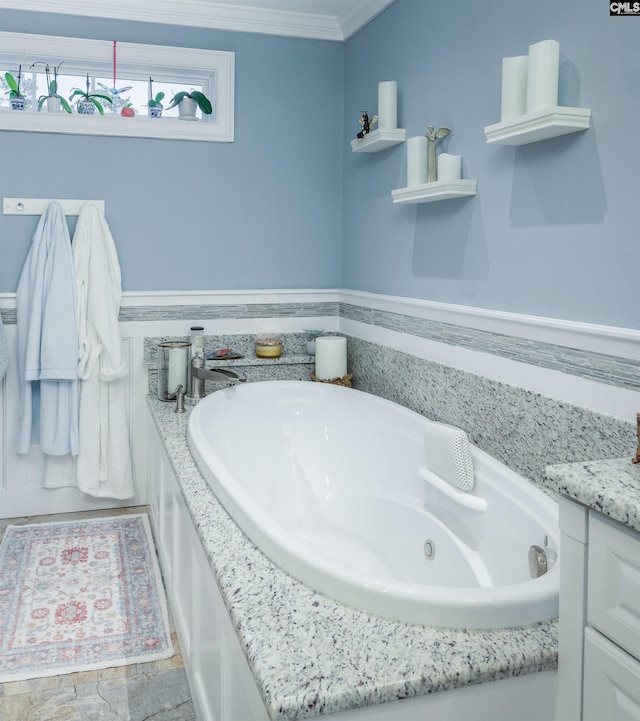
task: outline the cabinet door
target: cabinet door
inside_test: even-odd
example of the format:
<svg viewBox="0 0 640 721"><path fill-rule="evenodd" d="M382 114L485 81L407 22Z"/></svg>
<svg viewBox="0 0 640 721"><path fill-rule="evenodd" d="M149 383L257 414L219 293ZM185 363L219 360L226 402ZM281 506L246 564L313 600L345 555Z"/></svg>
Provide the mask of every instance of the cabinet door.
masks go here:
<svg viewBox="0 0 640 721"><path fill-rule="evenodd" d="M590 515L589 580L588 613L589 623L634 656L640 659L640 535L632 529L592 511Z"/></svg>
<svg viewBox="0 0 640 721"><path fill-rule="evenodd" d="M583 699L583 721L640 721L640 662L635 659L593 629L587 627L585 634L584 690Z"/></svg>

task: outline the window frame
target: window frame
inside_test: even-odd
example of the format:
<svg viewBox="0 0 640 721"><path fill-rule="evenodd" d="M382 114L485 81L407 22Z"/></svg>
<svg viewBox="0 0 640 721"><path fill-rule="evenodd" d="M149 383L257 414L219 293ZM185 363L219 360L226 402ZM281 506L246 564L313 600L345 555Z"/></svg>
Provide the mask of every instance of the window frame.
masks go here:
<svg viewBox="0 0 640 721"><path fill-rule="evenodd" d="M139 115L134 118L124 118L111 114L87 116L65 113L53 114L33 110L15 111L8 108L0 108L0 130L169 139L220 142L234 142L234 100L235 52L116 42L118 75L124 77L129 73L148 75L160 74L188 76L201 82L214 106L214 118L206 117L195 123L187 123L174 118L154 119ZM0 32L0 60L5 67L14 73L20 63L26 71L33 61L43 61L55 66L62 61L70 68L84 68L92 75L112 76L113 41L106 41L6 32Z"/></svg>

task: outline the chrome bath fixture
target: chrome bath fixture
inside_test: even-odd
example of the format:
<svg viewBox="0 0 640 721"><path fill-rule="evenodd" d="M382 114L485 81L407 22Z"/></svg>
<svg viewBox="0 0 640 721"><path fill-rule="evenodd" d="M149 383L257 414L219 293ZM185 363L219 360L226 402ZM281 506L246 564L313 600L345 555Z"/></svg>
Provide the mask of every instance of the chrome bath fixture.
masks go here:
<svg viewBox="0 0 640 721"><path fill-rule="evenodd" d="M222 383L229 385L246 382L246 378L240 376L235 372L231 370L222 368L210 369L205 369L205 359L201 356L196 356L192 359L191 368L191 376L189 397L198 399L206 396L205 383L206 380Z"/></svg>
<svg viewBox="0 0 640 721"><path fill-rule="evenodd" d="M545 550L541 547L533 544L529 549L529 567L531 578L537 578L543 575L547 572L548 568L547 558Z"/></svg>

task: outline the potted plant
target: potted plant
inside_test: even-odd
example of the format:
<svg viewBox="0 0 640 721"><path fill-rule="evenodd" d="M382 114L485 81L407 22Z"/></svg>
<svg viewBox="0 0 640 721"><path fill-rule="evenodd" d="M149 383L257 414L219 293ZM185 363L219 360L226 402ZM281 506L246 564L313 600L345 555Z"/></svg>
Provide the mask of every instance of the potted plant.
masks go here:
<svg viewBox="0 0 640 721"><path fill-rule="evenodd" d="M21 74L21 65L19 65L17 80L11 73L7 72L5 74L5 80L9 88L8 92L11 106L12 109L17 110L24 110L26 97L20 92Z"/></svg>
<svg viewBox="0 0 640 721"><path fill-rule="evenodd" d="M63 97L58 94L58 85L57 80L58 72L62 62L58 66L54 66L53 71L54 77L51 81L50 74L50 68L47 62L37 61L30 66L33 67L38 64L42 64L45 68L46 82L48 94L39 96L38 101L38 110L40 112L46 100L48 112L60 112L61 106L68 113L72 112L71 108L67 101Z"/></svg>
<svg viewBox="0 0 640 721"><path fill-rule="evenodd" d="M191 89L191 92L181 91L174 95L168 109L178 106L179 114L180 119L187 120L194 120L197 107L199 107L203 114L212 114L212 106L210 101L202 92Z"/></svg>
<svg viewBox="0 0 640 721"><path fill-rule="evenodd" d="M162 101L165 96L165 92L159 92L154 97L150 97L148 101L148 116L152 118L158 118L162 116L163 106Z"/></svg>
<svg viewBox="0 0 640 721"><path fill-rule="evenodd" d="M104 110L100 101L105 101L112 104L112 99L107 95L96 93L90 93L90 83L89 76L87 73L86 80L86 91L77 88L73 90L73 93L69 96L69 100L73 100L76 96L78 99L76 105L79 114L94 114L96 109L102 115L104 115Z"/></svg>

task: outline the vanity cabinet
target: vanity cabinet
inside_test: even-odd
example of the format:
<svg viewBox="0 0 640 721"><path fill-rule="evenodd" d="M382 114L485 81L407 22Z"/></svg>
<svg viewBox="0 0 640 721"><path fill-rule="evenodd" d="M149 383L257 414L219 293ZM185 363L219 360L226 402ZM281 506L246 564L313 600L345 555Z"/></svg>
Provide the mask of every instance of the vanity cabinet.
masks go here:
<svg viewBox="0 0 640 721"><path fill-rule="evenodd" d="M195 708L199 721L268 721L268 716L236 634L174 474L171 464L154 425L150 421L147 433L147 444L149 484L149 510L165 586L182 652L185 667Z"/></svg>
<svg viewBox="0 0 640 721"><path fill-rule="evenodd" d="M562 498L560 504L563 562L560 599L558 690L555 721L640 721L640 532L568 498Z"/></svg>

